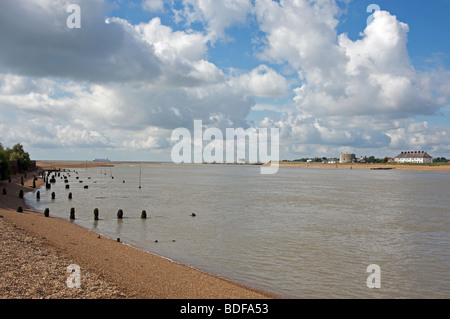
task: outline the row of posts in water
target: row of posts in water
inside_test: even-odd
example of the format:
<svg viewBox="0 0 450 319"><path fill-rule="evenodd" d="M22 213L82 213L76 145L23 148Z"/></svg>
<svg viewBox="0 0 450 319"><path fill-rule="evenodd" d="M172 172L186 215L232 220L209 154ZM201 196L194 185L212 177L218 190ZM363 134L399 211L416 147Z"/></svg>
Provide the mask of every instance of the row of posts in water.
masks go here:
<svg viewBox="0 0 450 319"><path fill-rule="evenodd" d="M55 175L50 177L51 171L48 171L45 178L45 172L42 172L42 177L46 183L46 189L51 189L51 183L56 183ZM94 208L94 220L99 221L99 212L98 208ZM70 213L70 219L75 221L75 208L71 208ZM68 189L70 188L67 177L64 175L60 178L64 178L64 181L66 184L65 188ZM124 210L120 209L117 214L117 219L123 219L123 211ZM147 219L147 214L144 209L141 214L141 219ZM47 218L49 215L49 208L46 208L44 214ZM56 197L55 192L52 192L51 197L53 201ZM40 198L40 190L36 194L36 199L39 200ZM72 198L72 193L68 193L68 199L71 200ZM60 177L60 172L57 172L58 177ZM87 184L83 188L88 189ZM80 179L77 176L76 179ZM83 181L78 181L81 183Z"/></svg>
<svg viewBox="0 0 450 319"><path fill-rule="evenodd" d="M94 220L96 221L100 220L99 217L99 212L98 208L95 208L94 211ZM75 208L71 208L70 211L70 220L75 220ZM119 219L123 219L124 217L123 210L121 209L118 210L117 217ZM50 212L49 208L46 208L44 211L44 215L45 217L49 217ZM143 219L147 219L147 214L145 210L143 210L141 214L141 218Z"/></svg>
<svg viewBox="0 0 450 319"><path fill-rule="evenodd" d="M94 218L97 222L99 219L99 212L98 208L94 208ZM119 219L123 219L124 215L122 209L119 209L117 214L117 218ZM71 208L70 213L70 219L73 220L75 219L75 208ZM147 213L144 209L141 213L141 217L142 219L146 219L147 217ZM49 208L46 208L44 212L44 217L49 217ZM23 198L24 194L22 189L19 192L19 198ZM38 200L40 199L40 192L39 190L36 194L37 201ZM7 193L5 188L4 187L2 192L5 196ZM52 199L55 199L55 194L53 191L52 195ZM19 207L18 210L20 213L24 210ZM69 194L69 199L73 198L72 197L72 193Z"/></svg>
<svg viewBox="0 0 450 319"><path fill-rule="evenodd" d="M48 171L45 175L45 171L41 171L41 176L46 184L46 189L51 189L51 183L56 183L55 175L51 176L52 171ZM99 212L98 208L94 208L94 220L99 221ZM70 219L75 221L75 208L71 208L70 213ZM124 215L122 209L119 209L117 215L117 219L123 219ZM144 209L141 213L141 219L147 219L147 213ZM48 218L50 212L48 207L44 211L44 216ZM36 191L36 199L40 201L40 191ZM56 193L52 191L51 196L52 200L56 199ZM22 189L19 193L19 198L23 198L24 194ZM71 200L72 198L72 193L68 193L68 199ZM68 183L67 177L65 175L63 176L65 183ZM7 189L3 188L3 195L6 195L6 190ZM36 177L33 180L33 187L35 187L34 181L35 183ZM83 187L86 189L89 187L87 185ZM67 184L66 189L71 187ZM57 175L60 177L60 173L58 171ZM79 182L82 183L82 181ZM23 181L22 184L23 186Z"/></svg>
<svg viewBox="0 0 450 319"><path fill-rule="evenodd" d="M41 176L46 184L46 189L51 189L51 183L56 183L55 175L50 176L51 173L56 172L58 177L64 178L64 182L67 184L64 188L68 189L70 188L67 177L66 175L60 176L60 171L53 171L49 170L46 175L45 171L41 171ZM99 212L98 208L94 208L94 219L99 221ZM70 213L70 219L73 220L75 219L75 208L71 208ZM119 209L117 216L118 219L123 219L123 210ZM144 209L141 214L141 219L147 219L147 214ZM49 217L49 208L46 208L44 212L44 217ZM40 191L36 191L36 199L40 201ZM56 193L52 191L51 196L52 200L56 199ZM18 197L23 198L23 192L21 189ZM71 200L72 198L72 193L68 193L68 199ZM6 194L6 189L2 189L5 196ZM194 213L190 216L194 217L196 216ZM87 185L83 188L88 189ZM33 180L33 183L36 179L36 176ZM34 182L33 184L34 188L35 186ZM80 177L76 177L77 179ZM82 181L79 182L82 183Z"/></svg>

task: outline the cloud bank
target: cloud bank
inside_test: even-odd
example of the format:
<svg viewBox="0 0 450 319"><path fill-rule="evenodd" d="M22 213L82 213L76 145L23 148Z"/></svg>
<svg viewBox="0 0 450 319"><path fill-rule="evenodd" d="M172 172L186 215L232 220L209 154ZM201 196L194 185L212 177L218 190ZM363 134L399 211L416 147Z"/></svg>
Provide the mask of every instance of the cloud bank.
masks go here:
<svg viewBox="0 0 450 319"><path fill-rule="evenodd" d="M68 0L5 0L0 3L0 126L3 145L14 144L19 141L32 148L65 149L97 149L114 152L145 151L149 154L170 154L170 132L177 127L192 128L194 120L201 119L205 125L221 128L250 126L247 120L253 111L277 113L256 124L264 127L275 126L281 129L282 156L288 157L338 154L342 151L364 150L381 153L418 148L448 154L449 127L435 127L414 118L437 115L447 107L450 93L450 76L447 70L419 71L412 65L407 46L409 26L387 11L375 12L373 22L364 29L357 40L350 39L347 34L337 34L337 27L342 13L335 1L329 0L306 1L236 0L227 1L189 0L167 3L151 0L141 1L142 9L155 14L169 12L174 22L172 26L164 25L158 16L134 25L123 18L109 16L113 7L104 0L74 0L82 9L82 28L70 29L66 26ZM252 39L257 66L244 71L217 67L210 50L220 41L233 43L231 28L245 27L247 23L255 26Z"/></svg>

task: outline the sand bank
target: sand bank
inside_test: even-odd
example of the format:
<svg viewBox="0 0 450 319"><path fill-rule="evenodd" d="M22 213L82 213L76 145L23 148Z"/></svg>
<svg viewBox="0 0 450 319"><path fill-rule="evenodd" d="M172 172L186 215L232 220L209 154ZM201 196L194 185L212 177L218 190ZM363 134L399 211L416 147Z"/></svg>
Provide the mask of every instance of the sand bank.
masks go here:
<svg viewBox="0 0 450 319"><path fill-rule="evenodd" d="M109 162L79 161L67 162L69 161L37 161L36 164L39 167L45 170L60 169L78 168L93 167L112 167L119 164L137 164L141 162ZM144 164L158 164L160 163L154 162L142 162Z"/></svg>
<svg viewBox="0 0 450 319"><path fill-rule="evenodd" d="M278 164L282 167L295 167L326 168L330 168L363 169L390 169L399 170L422 171L450 172L450 165L423 165L401 164L344 164L334 164L314 163L292 162L281 162Z"/></svg>
<svg viewBox="0 0 450 319"><path fill-rule="evenodd" d="M13 176L12 183L0 181L0 191L5 187L7 195L0 194L0 225L2 230L0 258L1 257L0 298L137 298L160 299L254 299L276 298L274 296L192 268L182 265L104 237L70 222L55 217L45 218L43 214L32 211L18 195L21 189L25 192L32 190L32 171L22 187L20 183L20 175ZM66 283L67 276L66 269L71 263L81 266L81 289L68 289ZM46 169L75 167L73 163L49 162L37 164ZM109 163L88 162L88 165L101 166L113 164ZM19 214L16 210L18 206L23 206L24 212ZM87 163L78 163L83 168ZM40 179L36 187L43 184Z"/></svg>

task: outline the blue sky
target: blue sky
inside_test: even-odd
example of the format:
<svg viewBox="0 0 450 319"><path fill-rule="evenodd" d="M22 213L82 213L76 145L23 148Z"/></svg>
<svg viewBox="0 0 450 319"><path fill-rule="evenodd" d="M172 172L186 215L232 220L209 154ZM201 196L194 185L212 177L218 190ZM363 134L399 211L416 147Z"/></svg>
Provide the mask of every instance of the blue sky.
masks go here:
<svg viewBox="0 0 450 319"><path fill-rule="evenodd" d="M426 150L433 156L450 156L450 50L449 23L450 0L423 1L399 0L394 1L308 0L287 1L249 0L212 1L208 0L131 0L58 0L20 1L6 0L0 3L0 143L7 147L21 142L34 159L83 160L106 156L114 160L170 160L171 132L178 127L192 128L194 119L202 120L206 127L280 127L281 158L288 159L317 156L338 157L341 152L352 152L360 156L394 156L405 150ZM66 24L68 3L80 5L81 29L69 29ZM371 24L367 26L368 8L373 3L379 7Z"/></svg>

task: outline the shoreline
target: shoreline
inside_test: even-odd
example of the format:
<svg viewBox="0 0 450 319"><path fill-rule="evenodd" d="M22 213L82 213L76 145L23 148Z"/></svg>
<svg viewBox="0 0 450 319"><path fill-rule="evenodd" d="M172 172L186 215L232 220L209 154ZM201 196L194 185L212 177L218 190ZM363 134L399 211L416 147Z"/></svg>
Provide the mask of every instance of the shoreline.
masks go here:
<svg viewBox="0 0 450 319"><path fill-rule="evenodd" d="M278 299L276 296L176 262L164 257L153 254L116 241L70 222L56 217L46 217L27 206L25 200L19 198L18 194L21 189L26 193L40 188L43 184L42 178L36 181L36 189L32 188L33 173L38 176L41 170L53 169L76 168L73 162L47 162L37 161L38 170L27 173L28 179L24 179L24 186L19 185L21 174L13 175L11 183L0 181L0 189L6 188L7 195L0 194L0 226L18 240L11 242L2 237L1 261L9 276L0 276L0 298L101 298L171 299ZM66 281L69 275L66 270L71 263L81 266L81 289L67 289ZM58 279L50 284L53 288L48 288L49 283L40 281L33 283L31 273L47 279L49 273ZM15 253L24 254L22 263L26 264L27 272L14 273L14 269L21 269L25 266L19 263ZM113 166L116 162L88 162L88 167ZM33 255L42 248L44 250L38 262L33 262ZM41 262L52 257L60 261L56 267L54 262ZM7 245L17 245L15 249L6 250ZM16 212L18 205L23 207L23 213ZM75 163L81 167L85 167L87 163ZM34 287L29 292L26 287ZM51 290L51 295L44 292Z"/></svg>
<svg viewBox="0 0 450 319"><path fill-rule="evenodd" d="M385 169L400 170L417 171L450 172L450 165L436 165L414 164L373 164L365 163L343 164L338 163L334 164L315 163L293 162L279 162L279 167L291 167L314 168L327 168L331 169L335 168L348 169Z"/></svg>
<svg viewBox="0 0 450 319"><path fill-rule="evenodd" d="M334 164L314 163L294 162L279 162L279 167L290 167L313 168L327 168L331 169L335 168L348 169L385 169L398 170L421 171L446 172L450 172L450 165L448 164L435 165L417 164L399 164L393 163L387 164L373 163L375 164L364 163L342 164L338 163ZM127 162L123 161L111 162L88 162L76 161L72 162L66 161L37 161L37 166L46 170L58 167L62 169L67 168L77 168L92 167L110 167L121 164L134 164L157 165L166 162L141 162L133 161ZM233 164L215 164L218 165L235 165ZM253 165L251 164L238 164L241 165ZM207 166L212 164L203 164ZM270 165L269 163L263 165Z"/></svg>

